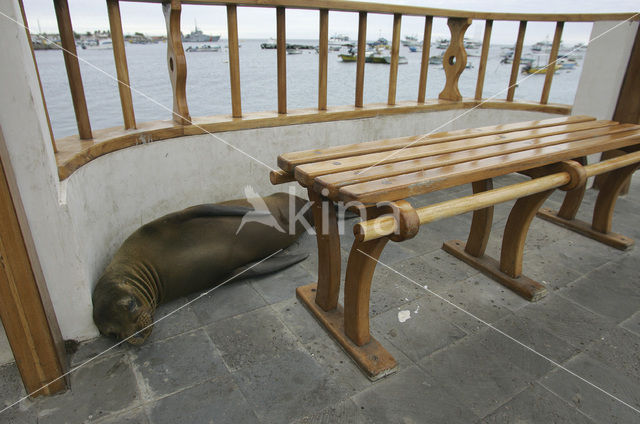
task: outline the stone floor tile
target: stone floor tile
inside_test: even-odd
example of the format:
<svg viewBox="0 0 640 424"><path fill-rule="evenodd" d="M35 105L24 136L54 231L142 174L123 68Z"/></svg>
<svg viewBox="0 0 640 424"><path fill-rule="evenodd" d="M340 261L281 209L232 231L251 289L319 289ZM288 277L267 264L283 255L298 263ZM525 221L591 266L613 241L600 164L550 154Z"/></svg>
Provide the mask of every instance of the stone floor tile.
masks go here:
<svg viewBox="0 0 640 424"><path fill-rule="evenodd" d="M99 336L94 339L82 342L77 346L77 350L72 354L70 356L71 365L75 367L85 362L94 358L98 355L102 358L115 355L120 354L128 349L129 344L125 343L115 346L118 342L116 339L104 336Z"/></svg>
<svg viewBox="0 0 640 424"><path fill-rule="evenodd" d="M334 404L344 398L347 393L347 388L334 383L326 370L316 363L308 353L298 350L285 352L267 361L244 368L234 373L234 379L259 418L262 423L285 423L322 410L328 406Z"/></svg>
<svg viewBox="0 0 640 424"><path fill-rule="evenodd" d="M254 289L263 297L267 304L273 304L295 296L295 289L299 286L309 284L315 281L315 277L300 264L297 264L281 271L270 275L250 279L249 281Z"/></svg>
<svg viewBox="0 0 640 424"><path fill-rule="evenodd" d="M132 352L132 361L135 368L142 377L146 385L148 400L155 399L163 395L169 394L214 378L228 375L225 365L210 339L204 330L201 329L186 333L151 344L146 344Z"/></svg>
<svg viewBox="0 0 640 424"><path fill-rule="evenodd" d="M390 342L398 349L414 361L418 361L427 355L448 345L465 336L465 332L432 310L423 306L422 298L392 309L374 318L372 324ZM408 313L409 318L401 322L399 313Z"/></svg>
<svg viewBox="0 0 640 424"><path fill-rule="evenodd" d="M436 380L427 373L414 366L390 378L385 378L371 388L360 393L352 398L356 405L361 408L362 413L375 423L445 423L449 424L460 423L468 424L477 421L477 416L460 402L460 399L453 395Z"/></svg>
<svg viewBox="0 0 640 424"><path fill-rule="evenodd" d="M249 282L245 281L232 281L204 296L198 299L190 305L191 309L197 317L200 325L207 325L213 322L231 317L240 314L260 308L266 304L263 298L255 290Z"/></svg>
<svg viewBox="0 0 640 424"><path fill-rule="evenodd" d="M628 318L636 312L640 303L640 274L634 266L638 259L629 256L625 256L615 261L604 265L572 283L568 284L566 288L561 291L561 295L599 314L607 317L618 323Z"/></svg>
<svg viewBox="0 0 640 424"><path fill-rule="evenodd" d="M638 311L626 320L620 324L622 327L640 336L640 311Z"/></svg>
<svg viewBox="0 0 640 424"><path fill-rule="evenodd" d="M145 343L152 343L183 333L190 331L201 326L200 322L191 308L191 305L183 306L188 302L188 298L182 298L159 306L154 316L154 324L152 332ZM193 301L197 303L200 299Z"/></svg>
<svg viewBox="0 0 640 424"><path fill-rule="evenodd" d="M38 399L38 423L82 423L96 420L105 416L138 406L141 402L136 380L127 356L120 354L96 360L80 368L71 374L71 390L59 395Z"/></svg>
<svg viewBox="0 0 640 424"><path fill-rule="evenodd" d="M640 414L611 397L607 393L616 397L627 403L637 410L640 410L640 387L637 382L629 380L621 373L592 358L582 352L563 365L586 380L602 389L605 393L598 389L563 370L557 369L539 381L543 386L576 407L581 412L597 422L606 423L637 423L640 418Z"/></svg>
<svg viewBox="0 0 640 424"><path fill-rule="evenodd" d="M232 424L257 424L259 421L237 386L230 377L208 381L159 400L147 406L151 419L151 424L167 424L188 423L197 424L201 423Z"/></svg>
<svg viewBox="0 0 640 424"><path fill-rule="evenodd" d="M541 249L539 250L525 251L523 262L523 275L524 275L546 286L548 291L556 291L564 287L570 283L581 277L583 273L568 266L564 262L556 260L556 255L551 251Z"/></svg>
<svg viewBox="0 0 640 424"><path fill-rule="evenodd" d="M276 304L272 305L273 310L277 313L280 319L284 324L298 339L300 343L305 344L319 337L323 337L326 333L323 327L317 322L314 316L306 307L303 303L296 298L291 298Z"/></svg>
<svg viewBox="0 0 640 424"><path fill-rule="evenodd" d="M562 339L547 331L545 327L534 320L521 317L516 314L510 314L492 325L505 334L500 333L492 329L486 332L486 336L480 342L492 351L497 351L508 358L509 362L533 377L541 377L556 366L550 361L561 363L567 360L579 352L579 350ZM536 351L533 353L528 347Z"/></svg>
<svg viewBox="0 0 640 424"><path fill-rule="evenodd" d="M352 400L348 399L326 408L323 410L313 414L308 415L294 421L290 424L372 424L376 421L371 421L367 419L363 412Z"/></svg>
<svg viewBox="0 0 640 424"><path fill-rule="evenodd" d="M297 342L294 335L290 332L278 318L278 314L269 307L263 308L213 323L205 328L221 354L228 368L232 371L258 364L282 354L298 348Z"/></svg>
<svg viewBox="0 0 640 424"><path fill-rule="evenodd" d="M614 326L613 322L553 293L551 293L544 298L523 308L518 315L525 319L536 321L550 333L579 349L584 349L590 342L599 338Z"/></svg>
<svg viewBox="0 0 640 424"><path fill-rule="evenodd" d="M15 363L10 363L5 365L0 366L0 409L7 407L18 401L20 402L0 414L0 421L9 423L22 424L32 423L37 421L36 417L37 413L35 403L29 399L20 400L27 395L22 383L18 369Z"/></svg>
<svg viewBox="0 0 640 424"><path fill-rule="evenodd" d="M556 256L554 260L570 268L583 273L589 272L601 266L610 261L620 257L620 251L585 237L576 234L572 236L547 245L544 249L545 254Z"/></svg>
<svg viewBox="0 0 640 424"><path fill-rule="evenodd" d="M594 424L594 422L567 403L539 385L535 384L522 392L481 421L482 424L511 424L515 423L540 424Z"/></svg>
<svg viewBox="0 0 640 424"><path fill-rule="evenodd" d="M621 372L631 379L638 381L640 391L640 336L617 326L593 342L584 349L584 352L595 359Z"/></svg>
<svg viewBox="0 0 640 424"><path fill-rule="evenodd" d="M150 424L150 422L143 407L139 407L132 410L120 414L109 416L102 420L95 422L95 424Z"/></svg>
<svg viewBox="0 0 640 424"><path fill-rule="evenodd" d="M508 354L490 349L481 342L490 329L485 329L429 356L419 362L420 367L435 378L438 384L451 393L453 397L470 409L480 417L485 416L499 407L525 388L534 379L511 363Z"/></svg>
<svg viewBox="0 0 640 424"><path fill-rule="evenodd" d="M395 307L409 302L419 297L424 295L424 289L416 285L397 273L380 265L378 265L372 281L370 296L370 315L373 316L383 313Z"/></svg>

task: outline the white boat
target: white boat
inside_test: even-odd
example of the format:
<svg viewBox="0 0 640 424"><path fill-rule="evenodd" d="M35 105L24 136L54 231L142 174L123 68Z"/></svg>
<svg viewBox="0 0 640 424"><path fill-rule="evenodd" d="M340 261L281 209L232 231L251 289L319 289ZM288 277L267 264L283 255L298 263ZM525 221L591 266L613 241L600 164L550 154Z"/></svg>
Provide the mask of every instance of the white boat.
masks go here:
<svg viewBox="0 0 640 424"><path fill-rule="evenodd" d="M186 49L186 52L219 52L222 48L218 45L202 45L200 46L191 46Z"/></svg>
<svg viewBox="0 0 640 424"><path fill-rule="evenodd" d="M113 48L113 44L110 38L104 39L94 39L86 40L81 43L81 48L88 50L105 50Z"/></svg>

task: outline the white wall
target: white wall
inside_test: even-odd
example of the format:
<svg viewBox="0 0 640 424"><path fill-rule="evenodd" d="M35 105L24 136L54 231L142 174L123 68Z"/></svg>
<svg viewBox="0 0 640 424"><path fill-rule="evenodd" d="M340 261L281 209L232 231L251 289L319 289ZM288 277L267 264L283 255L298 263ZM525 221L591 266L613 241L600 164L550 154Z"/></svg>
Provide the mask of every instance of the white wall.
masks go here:
<svg viewBox="0 0 640 424"><path fill-rule="evenodd" d="M611 119L613 115L633 45L638 26L638 21L631 22L603 21L593 24L590 40L583 66L572 113L576 115L589 115L601 119Z"/></svg>

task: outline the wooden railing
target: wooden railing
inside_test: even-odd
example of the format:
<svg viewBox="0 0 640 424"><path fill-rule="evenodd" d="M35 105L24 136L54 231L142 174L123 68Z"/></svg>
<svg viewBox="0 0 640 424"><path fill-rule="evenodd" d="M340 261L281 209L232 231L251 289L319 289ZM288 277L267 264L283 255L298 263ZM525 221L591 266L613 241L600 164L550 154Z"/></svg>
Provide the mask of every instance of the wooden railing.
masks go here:
<svg viewBox="0 0 640 424"><path fill-rule="evenodd" d="M54 0L65 63L78 129L78 136L57 140L57 156L60 178L64 179L85 163L103 154L139 143L198 133L358 118L383 114L404 113L431 110L472 107L526 109L568 114L571 106L547 104L554 72L547 72L539 102L513 102L527 24L531 21L557 22L549 62L556 61L565 22L591 22L603 20L620 21L633 18L634 14L525 14L472 12L386 4L330 0L167 0L125 0L162 3L167 29L167 62L173 93L173 122L136 123L131 94L118 0L106 0L121 100L124 128L92 131L80 72L67 0ZM231 101L231 118L219 117L211 121L191 120L186 93L187 66L180 33L181 4L204 5L225 5L227 11ZM277 41L277 114L246 117L242 112L238 37L237 6L266 7L275 8ZM285 18L287 9L310 9L319 11L319 59L317 108L293 111L287 109L286 62L286 37ZM343 11L359 13L355 94L353 106L327 108L327 75L329 11ZM391 58L387 105L364 105L364 83L367 18L370 13L393 15ZM520 21L506 100L483 101L483 89L492 29L494 21ZM396 94L402 16L420 16L425 18L420 75L416 101L397 101ZM446 17L451 34L450 44L444 55L445 85L436 100L425 100L433 17ZM466 66L467 56L464 46L464 33L474 19L486 21L474 99L463 100L458 88L458 81Z"/></svg>

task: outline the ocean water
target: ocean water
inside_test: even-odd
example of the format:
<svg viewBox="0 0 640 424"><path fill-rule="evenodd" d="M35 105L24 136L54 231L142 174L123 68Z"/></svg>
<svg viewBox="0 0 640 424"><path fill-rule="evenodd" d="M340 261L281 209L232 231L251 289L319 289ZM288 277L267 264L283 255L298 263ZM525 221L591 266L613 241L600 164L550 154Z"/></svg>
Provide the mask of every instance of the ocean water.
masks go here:
<svg viewBox="0 0 640 424"><path fill-rule="evenodd" d="M144 45L126 44L127 59L135 113L137 122L166 119L170 118L173 100L166 62L166 43ZM187 98L191 117L231 114L228 54L223 42L221 52L187 53ZM112 50L78 50L84 87L92 128L99 129L123 125ZM277 77L276 50L262 50L259 45L267 40L241 40L240 61L242 112L272 111L277 109ZM55 137L58 138L76 134L77 130L62 53L56 50L35 52ZM287 56L287 103L289 109L317 107L318 55L314 50L306 50L301 54ZM336 52L330 52L328 63L328 106L354 104L356 64L342 62ZM512 65L500 63L502 46L491 45L485 78L484 97L505 98ZM421 52L411 53L407 47L401 46L400 54L408 59L408 64L399 65L396 100L417 100ZM389 66L384 64L365 64L364 103L387 102ZM578 67L572 70L560 70L554 76L549 101L553 103L573 104L581 69L582 59L578 59ZM529 76L521 73L515 95L516 100L539 100L545 78L543 74ZM460 78L459 87L463 97L474 97L480 50L471 51L468 60L474 67L464 71ZM444 86L445 76L442 65L429 65L427 81L427 99L436 98ZM317 40L288 40L288 42L317 45ZM432 46L431 56L443 52ZM546 59L541 58L540 65L546 64Z"/></svg>

